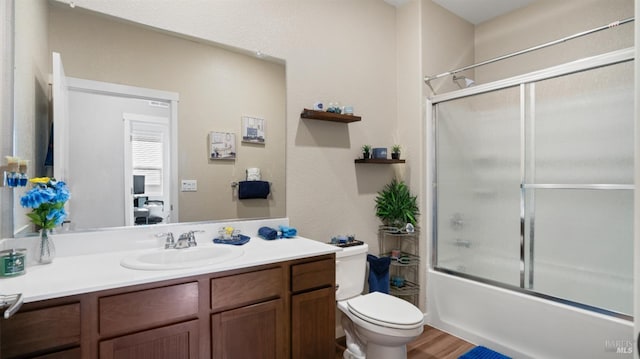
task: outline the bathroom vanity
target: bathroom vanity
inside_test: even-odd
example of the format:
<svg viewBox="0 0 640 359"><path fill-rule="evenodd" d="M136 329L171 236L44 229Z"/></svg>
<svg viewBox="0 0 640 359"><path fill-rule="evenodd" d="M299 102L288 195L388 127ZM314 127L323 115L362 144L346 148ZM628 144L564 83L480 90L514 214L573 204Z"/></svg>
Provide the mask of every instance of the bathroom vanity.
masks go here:
<svg viewBox="0 0 640 359"><path fill-rule="evenodd" d="M243 256L231 262L202 268L167 271L140 271L121 267L118 260L125 252L58 258L50 267L35 266L22 277L26 290L25 303L13 317L0 320L0 358L32 357L45 358L297 358L305 357L328 358L335 354L335 252L340 249L300 237L267 242L255 236L245 247ZM29 294L27 287L48 276L56 282L56 272L67 276L62 287L40 300L31 300L46 295L44 291ZM17 277L0 283L9 283L3 289L20 287ZM110 287L100 290L90 290L99 286Z"/></svg>

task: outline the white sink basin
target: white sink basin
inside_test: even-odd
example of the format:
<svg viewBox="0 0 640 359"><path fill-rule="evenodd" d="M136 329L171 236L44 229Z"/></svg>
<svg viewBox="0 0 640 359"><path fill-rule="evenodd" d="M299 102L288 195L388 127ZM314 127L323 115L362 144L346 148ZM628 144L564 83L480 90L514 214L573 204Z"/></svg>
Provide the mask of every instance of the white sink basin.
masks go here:
<svg viewBox="0 0 640 359"><path fill-rule="evenodd" d="M158 270L179 269L192 268L216 264L238 258L244 254L244 250L236 246L222 245L216 245L204 247L194 247L183 249L156 249L124 257L121 261L121 265L126 268L142 270Z"/></svg>

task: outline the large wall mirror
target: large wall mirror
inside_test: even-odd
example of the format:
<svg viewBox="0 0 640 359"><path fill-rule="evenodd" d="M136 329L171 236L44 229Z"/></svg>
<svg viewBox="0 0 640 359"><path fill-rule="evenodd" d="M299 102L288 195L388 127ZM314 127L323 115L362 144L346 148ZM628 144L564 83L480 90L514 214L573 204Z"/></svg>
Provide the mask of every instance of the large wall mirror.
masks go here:
<svg viewBox="0 0 640 359"><path fill-rule="evenodd" d="M55 176L54 165L46 161L48 146L57 144L51 138L53 112L51 102L52 52L59 53L67 77L96 83L175 94L178 98L174 103L142 99L131 107L121 107L117 102L128 96L110 96L105 107L94 105L91 93L70 96L72 116L76 112L76 122L69 122L69 161L76 165L76 171L65 174L72 196L69 202L70 229L79 230L128 225L126 218L138 206L153 208L158 191L132 196L136 203L127 203L124 191L132 191L135 181L126 167L131 155L127 152L125 135L137 130L142 142L154 133L145 123L145 118L160 118L173 111L177 116L175 128L165 138L173 138L177 144L171 163L164 165L177 170L165 190L165 202L171 202L178 215L174 215L171 208L162 208L165 222L188 222L244 218L286 217L285 190L286 73L284 61L260 56L249 51L234 49L105 16L55 1L15 1L14 155L29 160L28 176ZM247 168L260 168L261 179L270 183L270 193L266 199L240 199L233 183L245 180ZM212 132L233 135L235 140L234 159L219 159L211 155ZM17 188L14 192L13 234L17 236L34 230L18 201L27 188ZM265 141L246 140L247 126L252 137L257 128ZM186 180L189 187L196 181L197 191L183 191L182 182ZM137 113L136 106L150 109L149 113ZM84 107L80 116L73 108ZM147 174L147 188L153 174ZM166 197L168 192L174 193L173 198Z"/></svg>

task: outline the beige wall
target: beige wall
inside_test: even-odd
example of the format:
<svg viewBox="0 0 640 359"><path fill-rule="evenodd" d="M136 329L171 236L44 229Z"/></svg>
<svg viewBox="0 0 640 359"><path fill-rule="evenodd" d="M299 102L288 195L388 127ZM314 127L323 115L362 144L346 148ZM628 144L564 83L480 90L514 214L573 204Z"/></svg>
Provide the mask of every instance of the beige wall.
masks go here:
<svg viewBox="0 0 640 359"><path fill-rule="evenodd" d="M285 166L285 66L221 48L154 31L63 5L50 6L49 33L49 49L61 54L67 76L176 92L180 95L178 117L179 179L194 179L198 181L198 192L179 192L180 222L236 218L282 217L286 215ZM244 180L247 167L260 167L263 180L272 182L272 195L267 199L238 200L229 183ZM210 131L236 133L236 161L208 160L208 135ZM266 145L245 144L241 142L241 116L265 118Z"/></svg>
<svg viewBox="0 0 640 359"><path fill-rule="evenodd" d="M475 49L474 44L474 25L462 19L430 0L422 0L422 68L424 76L432 76L472 64L474 60ZM457 85L453 84L452 77L448 76L430 82L435 91L439 94L458 89ZM459 74L474 77L473 70ZM425 86L425 95L432 96L431 90Z"/></svg>
<svg viewBox="0 0 640 359"><path fill-rule="evenodd" d="M626 18L633 17L634 11L633 0L538 0L531 5L478 25L475 30L475 61L478 62L555 40ZM475 75L478 83L484 83L517 75L614 50L633 46L633 22L613 29L593 34L550 47L477 68Z"/></svg>
<svg viewBox="0 0 640 359"><path fill-rule="evenodd" d="M416 0L408 3L396 9L397 72L398 92L397 98L398 104L397 143L402 143L402 153L408 164L404 166L395 166L398 176L405 179L413 194L418 196L418 202L420 213L419 224L422 229L420 239L420 254L424 259L427 252L426 239L428 212L424 190L426 183L423 163L426 163L425 148L423 137L425 129L423 118L423 105L424 101L421 65L422 61L421 44L422 35L420 31L421 15L421 2ZM421 291L419 300L421 309L424 308L424 298L425 291ZM420 273L426 273L426 261L421 261ZM425 288L425 275L420 275L421 286Z"/></svg>

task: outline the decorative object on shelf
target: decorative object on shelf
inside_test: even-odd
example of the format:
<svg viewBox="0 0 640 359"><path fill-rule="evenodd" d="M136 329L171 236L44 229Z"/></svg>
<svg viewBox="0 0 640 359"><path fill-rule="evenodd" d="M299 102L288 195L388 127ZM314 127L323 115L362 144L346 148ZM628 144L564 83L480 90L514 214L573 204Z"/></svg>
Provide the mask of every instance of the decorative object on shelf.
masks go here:
<svg viewBox="0 0 640 359"><path fill-rule="evenodd" d="M387 159L387 148L373 148L372 153L373 154L372 158L375 159Z"/></svg>
<svg viewBox="0 0 640 359"><path fill-rule="evenodd" d="M210 132L209 135L209 158L212 160L235 160L236 154L235 134L226 132Z"/></svg>
<svg viewBox="0 0 640 359"><path fill-rule="evenodd" d="M265 120L261 118L252 117L246 116L242 116L242 142L247 143L263 144L264 146L266 140L265 135Z"/></svg>
<svg viewBox="0 0 640 359"><path fill-rule="evenodd" d="M314 103L313 110L318 111L324 111L324 106L322 102L319 101Z"/></svg>
<svg viewBox="0 0 640 359"><path fill-rule="evenodd" d="M4 156L7 162L7 166L2 166L3 180L1 184L2 186L13 187L25 187L28 181L28 177L26 173L27 169L28 160L23 160L17 157L9 156Z"/></svg>
<svg viewBox="0 0 640 359"><path fill-rule="evenodd" d="M328 107L326 111L330 113L342 114L342 110L339 104L339 102L333 103L335 102L330 102Z"/></svg>
<svg viewBox="0 0 640 359"><path fill-rule="evenodd" d="M401 146L396 144L392 146L392 152L391 157L396 160L400 159L401 147Z"/></svg>
<svg viewBox="0 0 640 359"><path fill-rule="evenodd" d="M395 287L399 288L403 287L405 282L405 278L403 276L397 275L395 275L391 277L391 285Z"/></svg>
<svg viewBox="0 0 640 359"><path fill-rule="evenodd" d="M368 159L370 158L370 154L371 146L366 144L362 146L363 158L364 159Z"/></svg>
<svg viewBox="0 0 640 359"><path fill-rule="evenodd" d="M394 178L391 183L387 184L383 190L377 193L375 208L376 210L376 215L385 225L400 228L405 228L407 223L411 223L414 227L416 224L416 218L419 214L419 210L417 204L417 197L412 195L408 187L405 183Z"/></svg>
<svg viewBox="0 0 640 359"><path fill-rule="evenodd" d="M304 109L301 114L301 118L318 120L334 122L347 123L361 121L361 117L354 115L348 115L328 112L308 109Z"/></svg>
<svg viewBox="0 0 640 359"><path fill-rule="evenodd" d="M33 178L30 180L35 186L21 198L21 206L28 208L32 208L32 212L27 215L35 225L41 228L40 233L40 239L36 245L35 258L39 263L44 264L51 263L55 256L55 247L49 236L51 230L57 226L62 224L67 215L65 210L64 205L70 196L66 183L47 177Z"/></svg>
<svg viewBox="0 0 640 359"><path fill-rule="evenodd" d="M349 106L351 105L347 106L343 106L343 108L342 113L346 115L353 115L353 106Z"/></svg>

